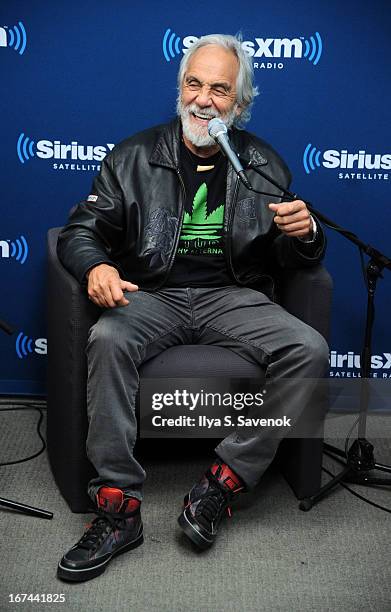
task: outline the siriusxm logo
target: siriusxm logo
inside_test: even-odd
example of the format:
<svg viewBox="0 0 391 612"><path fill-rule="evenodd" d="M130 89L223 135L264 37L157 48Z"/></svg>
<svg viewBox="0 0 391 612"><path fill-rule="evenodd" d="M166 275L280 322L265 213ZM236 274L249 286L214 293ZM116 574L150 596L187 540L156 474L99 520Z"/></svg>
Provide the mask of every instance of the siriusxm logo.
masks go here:
<svg viewBox="0 0 391 612"><path fill-rule="evenodd" d="M76 141L72 141L68 144L64 144L59 140L40 140L36 142L24 133L21 133L18 138L16 148L19 161L24 164L35 156L41 159L50 159L64 161L76 161L89 162L96 161L100 162L114 147L114 143L108 143L105 145L86 145L80 144ZM99 165L93 164L73 164L55 163L52 168L62 170L99 170Z"/></svg>
<svg viewBox="0 0 391 612"><path fill-rule="evenodd" d="M349 350L347 353L340 353L335 350L330 350L330 367L339 371L330 371L330 377L345 377L349 378L354 377L359 377L360 375L359 371L361 367L361 356ZM378 378L390 378L391 362L391 353L384 352L384 353L377 355L372 353L371 360L371 370L376 371L371 373L371 377ZM343 370L339 370L341 367Z"/></svg>
<svg viewBox="0 0 391 612"><path fill-rule="evenodd" d="M250 57L257 58L275 59L286 58L305 58L316 67L321 57L323 50L323 44L319 32L315 32L315 36L290 38L261 38L257 37L253 40L247 40L242 42L242 48L247 52ZM187 51L199 38L192 35L186 36L182 39L174 32L169 27L165 32L163 37L162 44L163 55L168 63L177 56ZM262 66L258 62L254 62L254 67L267 67L267 65ZM280 65L275 65L282 68L284 64Z"/></svg>
<svg viewBox="0 0 391 612"><path fill-rule="evenodd" d="M305 171L308 174L322 167L329 169L352 170L391 170L391 154L369 153L365 150L360 150L357 152L350 152L346 149L337 150L333 149L329 149L322 152L310 143L306 147L303 154L302 160ZM348 172L339 172L339 178L351 178L362 179L369 178L388 179L388 174L380 173L374 173L356 172L352 173Z"/></svg>
<svg viewBox="0 0 391 612"><path fill-rule="evenodd" d="M6 26L0 27L0 47L7 47L13 49L21 55L23 54L26 48L27 40L27 36L25 28L22 22L20 21L14 26Z"/></svg>
<svg viewBox="0 0 391 612"><path fill-rule="evenodd" d="M0 258L12 258L21 264L25 263L29 253L29 249L28 244L24 236L22 235L18 238L14 240L0 240Z"/></svg>
<svg viewBox="0 0 391 612"><path fill-rule="evenodd" d="M339 353L335 350L330 351L330 367L336 368L345 367L351 369L360 369L361 365L361 358L359 354L355 354L352 350L345 353ZM371 355L371 367L374 369L391 369L391 353L384 353L381 355Z"/></svg>
<svg viewBox="0 0 391 612"><path fill-rule="evenodd" d="M47 338L38 338L34 340L22 332L20 332L16 338L15 347L16 353L19 359L23 359L29 356L30 354L35 353L42 355L47 355Z"/></svg>

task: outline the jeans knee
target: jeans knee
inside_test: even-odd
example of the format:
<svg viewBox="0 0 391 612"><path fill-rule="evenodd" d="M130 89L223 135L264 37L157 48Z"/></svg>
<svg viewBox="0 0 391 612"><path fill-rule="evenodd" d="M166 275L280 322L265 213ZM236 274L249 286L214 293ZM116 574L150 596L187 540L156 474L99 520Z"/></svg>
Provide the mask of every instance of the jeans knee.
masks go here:
<svg viewBox="0 0 391 612"><path fill-rule="evenodd" d="M306 360L312 364L314 370L318 371L320 376L324 375L328 369L329 361L329 347L325 339L320 333L313 329L310 332L306 337L303 344L303 349Z"/></svg>
<svg viewBox="0 0 391 612"><path fill-rule="evenodd" d="M142 343L135 332L124 325L120 319L113 317L101 317L96 324L90 328L89 336L87 341L86 352L89 358L112 360L124 362L124 359L128 364L132 363L137 366L142 360L144 347Z"/></svg>
<svg viewBox="0 0 391 612"><path fill-rule="evenodd" d="M108 318L102 318L97 321L97 323L90 328L87 343L87 351L91 350L97 350L107 352L121 348L124 342L125 333L123 328L121 329L117 322Z"/></svg>

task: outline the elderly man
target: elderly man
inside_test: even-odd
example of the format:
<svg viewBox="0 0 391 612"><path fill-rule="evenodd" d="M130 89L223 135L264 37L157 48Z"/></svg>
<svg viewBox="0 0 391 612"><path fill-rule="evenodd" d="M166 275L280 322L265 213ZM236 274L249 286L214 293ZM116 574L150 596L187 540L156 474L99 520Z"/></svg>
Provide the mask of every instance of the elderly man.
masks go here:
<svg viewBox="0 0 391 612"><path fill-rule="evenodd" d="M314 379L323 376L328 364L328 346L319 334L272 302L273 282L270 272L275 261L286 267L317 265L324 253L324 237L321 227L312 219L303 201L283 202L283 197L270 198L250 192L242 185L207 130L210 119L218 116L228 126L235 150L254 165L266 166L271 177L287 188L291 178L285 163L267 143L239 128L248 118L255 93L251 63L236 37L215 35L200 38L182 58L178 80L178 118L169 124L153 127L122 142L106 157L90 194L75 210L59 239L59 256L65 267L85 285L90 299L102 309L102 315L90 331L88 346L88 430L87 453L98 474L89 484L89 494L96 504L97 516L77 544L59 561L58 576L66 580L85 581L103 572L114 555L138 546L144 541L140 509L145 472L132 453L137 433L135 407L139 364L169 347L183 343L215 344L229 348L249 360L266 366L269 380L296 377ZM216 460L188 494L178 524L199 549L213 544L220 521L234 496L255 486L274 456L279 442L255 431L242 433L234 432L216 447ZM304 390L289 399L290 411L300 413L306 398ZM251 182L258 191L271 191L265 180L250 169Z"/></svg>

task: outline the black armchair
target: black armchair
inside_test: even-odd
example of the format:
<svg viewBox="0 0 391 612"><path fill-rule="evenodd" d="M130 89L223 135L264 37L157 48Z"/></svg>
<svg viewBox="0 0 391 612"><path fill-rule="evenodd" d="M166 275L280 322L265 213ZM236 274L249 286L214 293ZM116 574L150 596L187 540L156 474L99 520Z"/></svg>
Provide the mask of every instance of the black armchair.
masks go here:
<svg viewBox="0 0 391 612"><path fill-rule="evenodd" d="M87 433L86 390L87 367L84 350L89 329L99 317L100 309L90 302L77 281L66 271L57 258L56 247L60 228L54 228L48 231L48 379L47 444L51 468L60 491L73 512L86 512L91 503L86 492L88 482L95 471L86 457L85 442ZM207 378L212 370L216 376L260 377L264 375L262 368L243 359L227 349L211 346L186 345L169 348L140 367L140 377L178 378L178 371L185 378ZM328 336L331 304L332 284L331 277L322 265L311 268L283 271L279 280L280 302L287 310L319 331L327 341ZM304 439L286 438L281 444L276 458L286 479L299 499L312 495L319 489L321 479L322 437Z"/></svg>

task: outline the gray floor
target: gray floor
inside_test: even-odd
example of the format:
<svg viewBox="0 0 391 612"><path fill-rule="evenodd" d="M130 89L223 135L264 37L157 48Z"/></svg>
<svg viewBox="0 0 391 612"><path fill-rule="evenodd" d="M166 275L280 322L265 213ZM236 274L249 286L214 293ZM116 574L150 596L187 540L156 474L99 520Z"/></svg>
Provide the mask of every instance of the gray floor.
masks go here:
<svg viewBox="0 0 391 612"><path fill-rule="evenodd" d="M0 469L1 479L0 495L50 510L55 514L52 521L29 517L4 509L0 511L1 544L0 557L0 610L28 610L169 612L224 612L230 610L281 612L390 611L390 515L368 505L341 489L307 513L301 512L287 484L275 470L268 473L255 493L243 496L231 519L225 523L215 547L204 553L195 552L182 535L176 523L183 495L205 468L206 461L149 463L143 510L146 540L143 546L114 560L104 575L88 583L72 585L61 583L56 577L56 566L61 554L79 538L91 515L73 515L56 489L45 454L29 462ZM40 447L34 424L38 420L33 412L0 413L1 461L9 461L33 452ZM9 603L10 593L65 594L66 603ZM391 507L391 491L356 488L373 500ZM387 440L381 438L377 447L377 461L391 464L391 451Z"/></svg>

